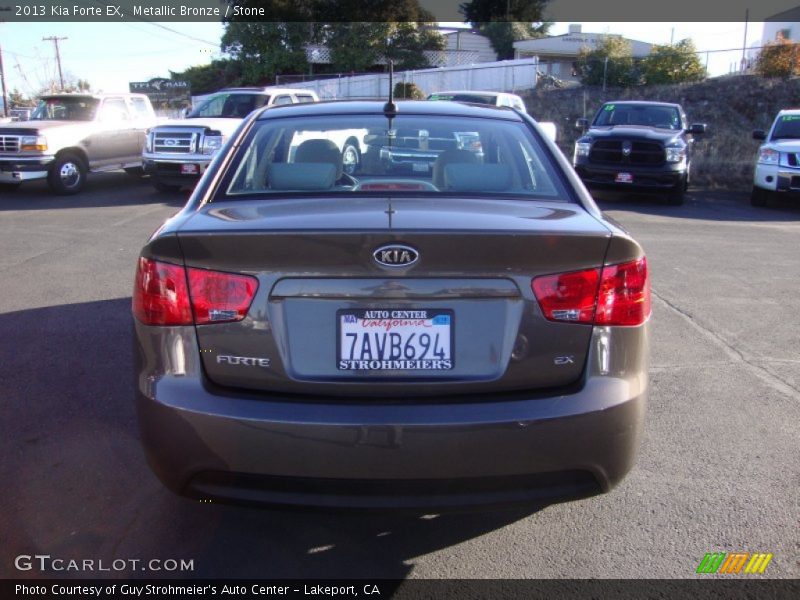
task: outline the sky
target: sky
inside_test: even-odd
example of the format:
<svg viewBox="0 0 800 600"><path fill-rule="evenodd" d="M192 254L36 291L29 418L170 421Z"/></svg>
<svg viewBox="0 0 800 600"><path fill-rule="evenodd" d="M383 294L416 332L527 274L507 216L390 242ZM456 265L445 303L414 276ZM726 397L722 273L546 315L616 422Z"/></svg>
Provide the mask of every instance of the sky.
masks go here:
<svg viewBox="0 0 800 600"><path fill-rule="evenodd" d="M222 24L204 22L158 23L137 22L133 23L0 23L0 37L8 91L17 89L26 94L33 94L58 74L53 43L41 39L49 36L68 37L59 43L63 71L77 78L88 80L94 89L109 92L127 91L129 81L146 81L154 77L169 77L169 71L181 71L190 66L209 63L211 59L220 57L219 42L222 32ZM741 50L729 52L712 52L743 47L745 23L680 23L582 23L584 33L616 33L632 39L660 44L692 37L698 50L711 52L700 57L712 76L726 74L741 57ZM746 44L750 46L760 42L763 23L749 23ZM550 34L557 35L567 32L569 23L555 23Z"/></svg>

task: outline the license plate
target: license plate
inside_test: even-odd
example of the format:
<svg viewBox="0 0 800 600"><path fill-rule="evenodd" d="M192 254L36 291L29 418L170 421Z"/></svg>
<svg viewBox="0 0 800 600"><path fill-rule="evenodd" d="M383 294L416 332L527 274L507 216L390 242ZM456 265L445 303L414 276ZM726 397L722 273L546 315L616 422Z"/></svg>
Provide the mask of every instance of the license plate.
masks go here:
<svg viewBox="0 0 800 600"><path fill-rule="evenodd" d="M453 311L440 309L346 309L337 311L338 331L337 366L340 371L443 371L452 369L454 364Z"/></svg>
<svg viewBox="0 0 800 600"><path fill-rule="evenodd" d="M621 172L616 174L616 183L633 183L633 176L631 173Z"/></svg>
<svg viewBox="0 0 800 600"><path fill-rule="evenodd" d="M198 172L198 166L194 164L182 164L181 167L181 174L197 174Z"/></svg>

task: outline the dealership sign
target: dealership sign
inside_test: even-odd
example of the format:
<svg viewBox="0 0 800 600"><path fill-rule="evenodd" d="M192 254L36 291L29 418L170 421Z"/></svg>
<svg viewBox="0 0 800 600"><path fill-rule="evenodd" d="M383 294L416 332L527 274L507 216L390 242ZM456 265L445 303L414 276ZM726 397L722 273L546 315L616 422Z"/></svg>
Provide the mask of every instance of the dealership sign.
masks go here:
<svg viewBox="0 0 800 600"><path fill-rule="evenodd" d="M162 78L155 78L145 82L129 82L129 89L131 93L142 93L147 95L152 102L166 102L178 100L190 101L190 87L189 82Z"/></svg>

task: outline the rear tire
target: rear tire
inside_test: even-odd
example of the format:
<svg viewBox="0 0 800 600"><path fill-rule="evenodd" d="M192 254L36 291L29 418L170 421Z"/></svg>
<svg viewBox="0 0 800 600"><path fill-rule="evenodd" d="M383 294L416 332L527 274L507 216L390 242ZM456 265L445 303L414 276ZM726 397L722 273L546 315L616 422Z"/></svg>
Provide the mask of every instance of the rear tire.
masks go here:
<svg viewBox="0 0 800 600"><path fill-rule="evenodd" d="M151 182L154 188L158 191L164 193L173 193L177 192L181 189L181 185L169 184L165 183L156 178L151 178Z"/></svg>
<svg viewBox="0 0 800 600"><path fill-rule="evenodd" d="M751 193L750 201L752 206L757 207L765 207L767 203L770 193L769 191L759 187L753 186Z"/></svg>
<svg viewBox="0 0 800 600"><path fill-rule="evenodd" d="M70 153L66 153L57 156L49 171L47 179L49 186L53 192L59 195L74 195L81 191L86 181L87 168L80 156Z"/></svg>

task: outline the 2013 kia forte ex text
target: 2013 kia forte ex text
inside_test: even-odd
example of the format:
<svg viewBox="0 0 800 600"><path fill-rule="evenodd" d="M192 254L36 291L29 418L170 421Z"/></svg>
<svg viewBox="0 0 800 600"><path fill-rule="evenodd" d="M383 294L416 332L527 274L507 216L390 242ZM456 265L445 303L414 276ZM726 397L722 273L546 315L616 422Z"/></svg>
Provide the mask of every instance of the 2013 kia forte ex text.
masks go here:
<svg viewBox="0 0 800 600"><path fill-rule="evenodd" d="M151 467L167 487L188 497L259 504L362 508L452 509L542 504L609 491L632 468L640 436L647 390L649 281L643 249L624 231L604 218L564 157L531 118L512 109L439 102L333 102L275 107L251 113L215 158L184 208L151 236L138 261L133 298L136 368L135 393L142 441Z"/></svg>

